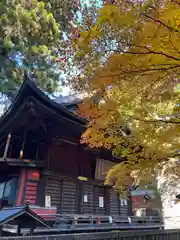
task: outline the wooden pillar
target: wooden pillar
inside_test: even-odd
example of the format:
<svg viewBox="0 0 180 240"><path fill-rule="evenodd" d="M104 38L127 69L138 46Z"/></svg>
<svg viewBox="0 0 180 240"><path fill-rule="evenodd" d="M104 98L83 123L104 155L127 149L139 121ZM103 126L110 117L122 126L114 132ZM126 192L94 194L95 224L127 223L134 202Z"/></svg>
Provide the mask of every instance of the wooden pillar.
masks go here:
<svg viewBox="0 0 180 240"><path fill-rule="evenodd" d="M30 230L30 236L33 236L34 234L34 232L35 228L33 227L31 227Z"/></svg>
<svg viewBox="0 0 180 240"><path fill-rule="evenodd" d="M61 189L60 202L60 213L64 212L63 211L63 207L64 201L63 202L64 190L64 180L61 180Z"/></svg>
<svg viewBox="0 0 180 240"><path fill-rule="evenodd" d="M129 216L133 216L132 202L132 200L131 193L128 198L128 212Z"/></svg>
<svg viewBox="0 0 180 240"><path fill-rule="evenodd" d="M96 201L96 193L95 184L93 187L93 214L96 215L96 203L95 205Z"/></svg>
<svg viewBox="0 0 180 240"><path fill-rule="evenodd" d="M110 213L110 188L106 186L104 190L104 204L106 216L107 215L111 214Z"/></svg>
<svg viewBox="0 0 180 240"><path fill-rule="evenodd" d="M121 208L120 195L121 194L117 193L118 207L118 213L121 217Z"/></svg>
<svg viewBox="0 0 180 240"><path fill-rule="evenodd" d="M19 184L17 192L17 199L16 206L19 206L23 204L23 199L25 187L26 179L27 175L27 171L24 167L22 170L21 168L21 173L19 179Z"/></svg>
<svg viewBox="0 0 180 240"><path fill-rule="evenodd" d="M8 157L7 156L8 152L11 139L11 134L8 134L7 140L4 153L3 157L4 159Z"/></svg>
<svg viewBox="0 0 180 240"><path fill-rule="evenodd" d="M21 234L21 227L22 226L18 225L17 234L17 236L20 236Z"/></svg>
<svg viewBox="0 0 180 240"><path fill-rule="evenodd" d="M38 186L37 187L37 197L36 201L37 205L43 207L41 206L45 206L45 202L46 186L46 176L45 176L41 174Z"/></svg>
<svg viewBox="0 0 180 240"><path fill-rule="evenodd" d="M76 213L79 214L83 214L82 210L83 212L83 182L78 180L77 182L76 189L76 194L77 192L76 197Z"/></svg>

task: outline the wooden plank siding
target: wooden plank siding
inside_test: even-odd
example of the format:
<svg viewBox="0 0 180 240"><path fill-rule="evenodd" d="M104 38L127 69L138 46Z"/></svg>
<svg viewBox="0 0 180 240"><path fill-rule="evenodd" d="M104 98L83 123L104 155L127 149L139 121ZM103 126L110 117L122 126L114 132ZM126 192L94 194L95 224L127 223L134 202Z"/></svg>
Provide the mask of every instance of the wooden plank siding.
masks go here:
<svg viewBox="0 0 180 240"><path fill-rule="evenodd" d="M90 214L94 213L94 205L93 201L94 195L94 187L93 185L86 182L85 182L83 183L82 184L82 200L80 212L83 214ZM87 200L86 198L87 195Z"/></svg>
<svg viewBox="0 0 180 240"><path fill-rule="evenodd" d="M115 163L107 160L101 159L96 159L96 165L95 174L95 178L99 180L104 181L108 172L112 167L116 165Z"/></svg>
<svg viewBox="0 0 180 240"><path fill-rule="evenodd" d="M58 178L51 176L47 176L46 178L45 195L46 196L50 196L51 198L51 206L56 207L57 207L58 212L59 212L61 208L62 198L62 180Z"/></svg>
<svg viewBox="0 0 180 240"><path fill-rule="evenodd" d="M104 182L106 175L110 168L114 166L114 162L109 161L102 159L95 159L90 153L85 151L82 146L73 146L69 144L61 142L58 138L53 138L49 149L47 165L47 171L51 175L48 175L47 180L46 192L45 195L51 196L51 205L56 206L59 213L66 214L81 214L104 215L128 215L129 211L127 205L122 205L117 194L110 187L104 186ZM88 179L88 181L81 181L77 178L81 176Z"/></svg>
<svg viewBox="0 0 180 240"><path fill-rule="evenodd" d="M106 205L107 205L105 201L106 201L106 187L102 186L94 186L94 211L95 215L106 215L107 210ZM102 200L99 199L101 198ZM101 204L100 202L101 200Z"/></svg>
<svg viewBox="0 0 180 240"><path fill-rule="evenodd" d="M51 207L57 207L57 212L64 214L78 214L107 215L118 216L116 215L128 216L130 213L128 199L127 201L123 199L119 199L118 194L112 188L97 184L97 181L81 181L77 179L66 179L60 176L46 176L46 180L45 195L51 196Z"/></svg>
<svg viewBox="0 0 180 240"><path fill-rule="evenodd" d="M77 183L76 181L68 180L63 180L63 188L62 201L61 212L67 214L73 214L77 213L77 207L78 201L77 203L78 198L77 193Z"/></svg>
<svg viewBox="0 0 180 240"><path fill-rule="evenodd" d="M129 202L128 199L120 198L119 197L120 209L120 215L123 216L128 216L129 214L129 204L128 206Z"/></svg>
<svg viewBox="0 0 180 240"><path fill-rule="evenodd" d="M118 195L118 193L111 188L109 190L109 214L115 216L120 214L120 203Z"/></svg>

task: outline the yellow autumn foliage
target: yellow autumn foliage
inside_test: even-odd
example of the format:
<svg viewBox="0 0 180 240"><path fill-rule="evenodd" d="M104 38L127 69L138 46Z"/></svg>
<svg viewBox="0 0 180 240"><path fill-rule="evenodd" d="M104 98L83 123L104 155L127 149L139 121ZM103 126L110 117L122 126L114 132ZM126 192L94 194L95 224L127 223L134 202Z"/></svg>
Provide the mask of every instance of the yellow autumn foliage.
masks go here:
<svg viewBox="0 0 180 240"><path fill-rule="evenodd" d="M111 149L115 155L124 161L112 168L108 174L106 183L114 183L122 191L129 181L133 181L137 183L147 181L173 157L178 157L180 153L180 45L180 1L151 1L138 2L132 1L116 1L116 3L103 6L98 12L98 17L89 29L81 33L80 37L75 46L77 54L76 63L80 63L82 76L77 83L73 83L80 89L89 93L89 97L79 106L79 114L91 119L85 132L82 137L82 142L88 143L92 147L105 147ZM78 54L82 55L79 59Z"/></svg>

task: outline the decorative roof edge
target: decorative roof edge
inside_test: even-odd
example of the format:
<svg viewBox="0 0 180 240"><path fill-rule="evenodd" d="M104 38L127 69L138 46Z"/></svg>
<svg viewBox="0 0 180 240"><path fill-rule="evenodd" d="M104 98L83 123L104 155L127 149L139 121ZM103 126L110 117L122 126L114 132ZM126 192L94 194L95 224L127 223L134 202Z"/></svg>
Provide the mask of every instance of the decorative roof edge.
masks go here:
<svg viewBox="0 0 180 240"><path fill-rule="evenodd" d="M53 100L48 97L31 79L27 76L26 75L24 81L16 95L12 101L12 103L7 110L0 118L0 131L1 131L2 126L6 124L9 119L9 118L13 116L13 112L17 112L17 108L23 101L23 100L29 97L33 97L39 101L40 101L45 105L50 107L48 108L56 111L56 112L65 116L67 120L71 121L84 127L87 122L86 120L81 118L77 116L66 107L61 104L59 104Z"/></svg>

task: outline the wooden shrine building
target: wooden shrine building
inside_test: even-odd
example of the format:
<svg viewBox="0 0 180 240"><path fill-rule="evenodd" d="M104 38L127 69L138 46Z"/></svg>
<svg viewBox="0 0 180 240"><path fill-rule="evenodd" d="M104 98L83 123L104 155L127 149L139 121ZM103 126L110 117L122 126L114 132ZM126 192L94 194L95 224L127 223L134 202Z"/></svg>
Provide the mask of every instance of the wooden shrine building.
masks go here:
<svg viewBox="0 0 180 240"><path fill-rule="evenodd" d="M31 205L46 207L56 207L58 213L67 214L112 215L131 215L131 201L121 199L115 191L110 187L104 185L104 178L107 171L117 160L108 153L101 153L92 151L80 143L80 138L85 128L86 121L75 115L70 107L74 108L74 104L59 104L48 97L30 80L26 80L22 86L7 112L0 118L0 199L1 207L22 206L28 199Z"/></svg>

